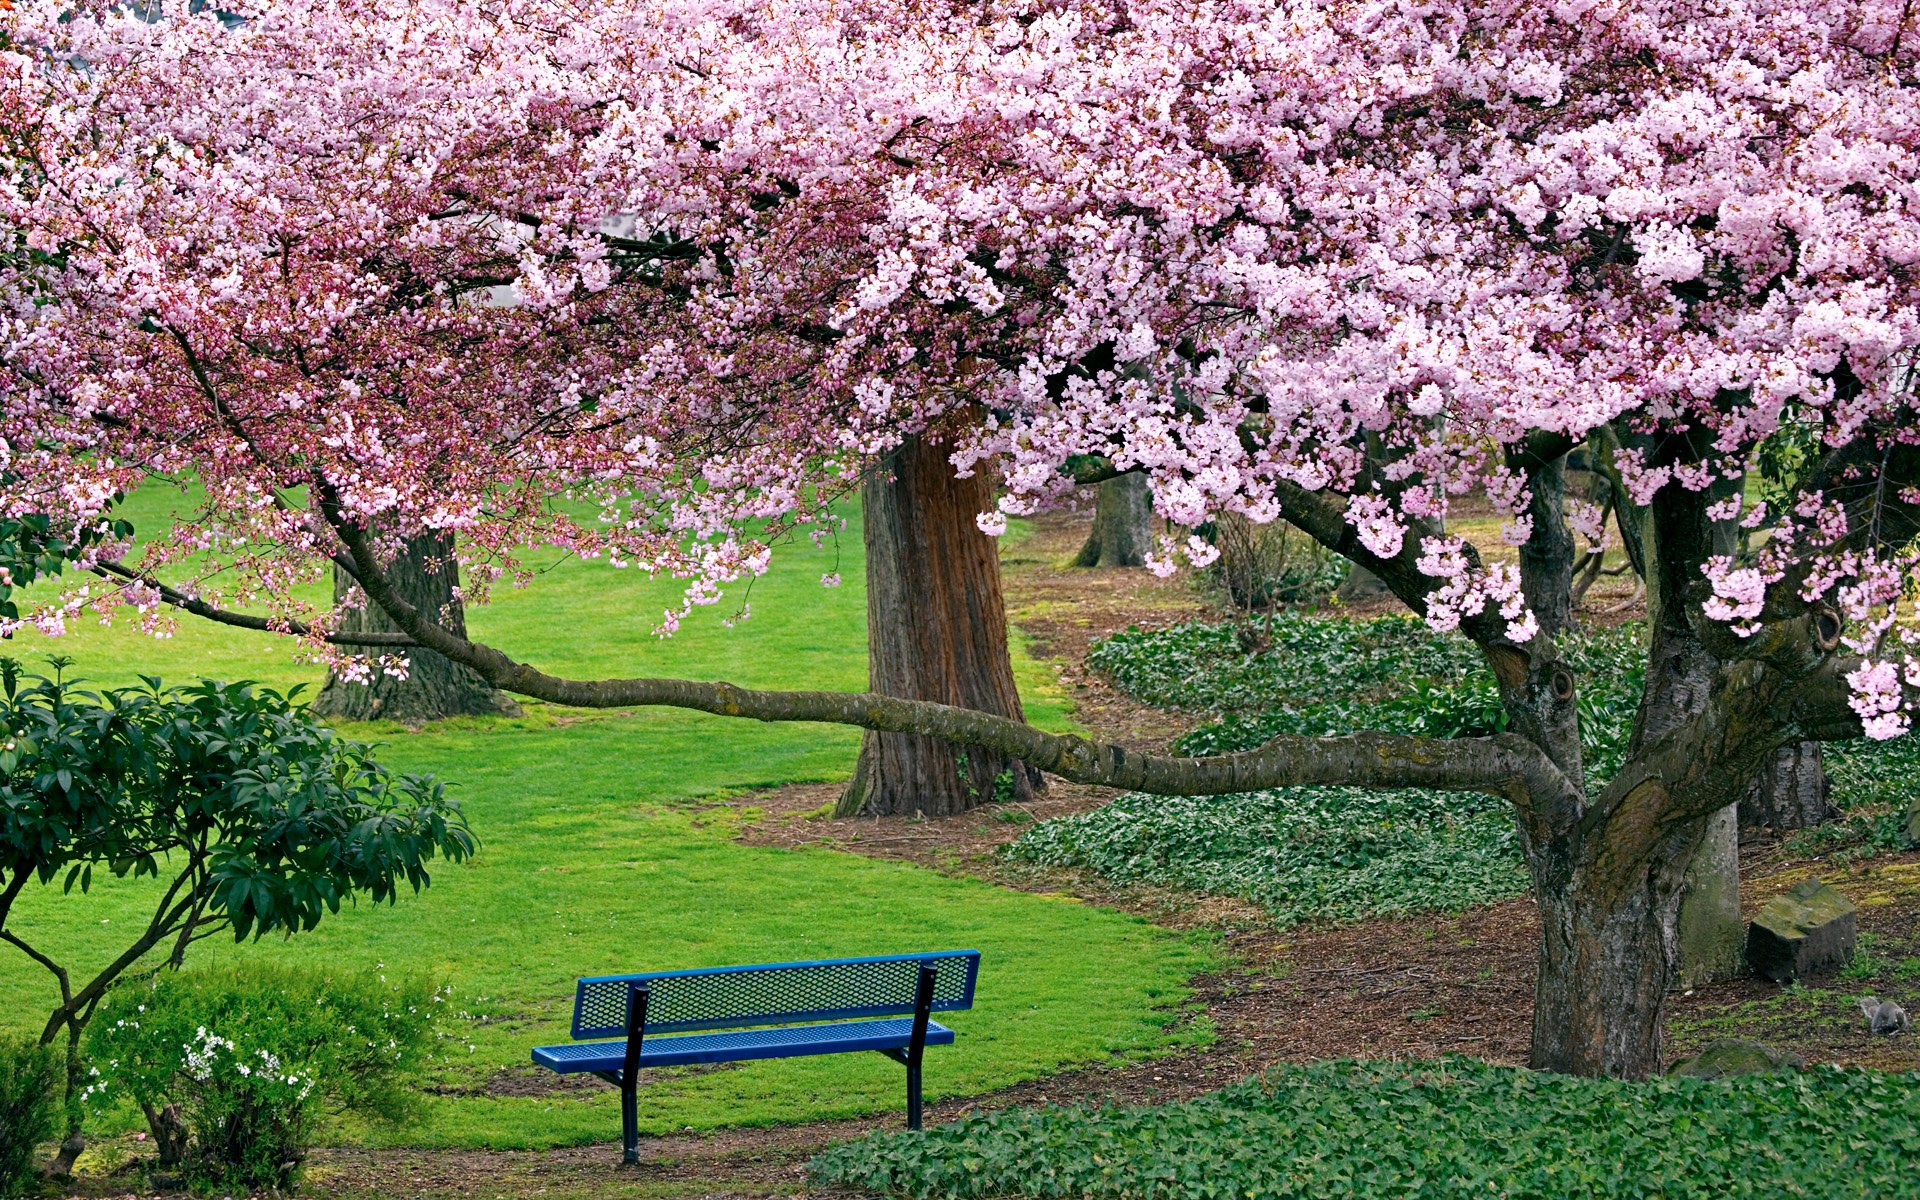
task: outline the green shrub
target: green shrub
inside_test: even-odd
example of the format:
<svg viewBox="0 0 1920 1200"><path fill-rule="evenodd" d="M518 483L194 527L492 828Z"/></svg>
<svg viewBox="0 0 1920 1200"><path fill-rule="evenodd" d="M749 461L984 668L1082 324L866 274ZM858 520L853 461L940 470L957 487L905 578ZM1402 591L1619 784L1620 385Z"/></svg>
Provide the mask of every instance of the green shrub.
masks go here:
<svg viewBox="0 0 1920 1200"><path fill-rule="evenodd" d="M1285 1068L1195 1100L1161 1107L1046 1107L973 1116L923 1134L884 1133L832 1148L812 1161L819 1182L912 1197L1144 1198L1178 1200L1393 1197L1397 1200L1566 1200L1573 1197L1659 1197L1663 1200L1841 1200L1913 1195L1912 1164L1920 1153L1920 1124L1908 1119L1916 1094L1915 1076L1826 1068L1786 1075L1628 1082L1546 1075L1464 1059L1433 1062L1333 1062Z"/></svg>
<svg viewBox="0 0 1920 1200"><path fill-rule="evenodd" d="M1245 795L1181 798L1127 794L1096 811L1037 824L1004 851L1011 861L1092 870L1115 882L1187 888L1245 899L1264 906L1281 925L1312 919L1344 920L1431 909L1453 910L1522 894L1528 886L1511 817L1501 800L1484 794L1332 787L1278 789Z"/></svg>
<svg viewBox="0 0 1920 1200"><path fill-rule="evenodd" d="M33 1158L35 1147L58 1136L62 1085L60 1060L55 1050L31 1038L0 1038L0 1196L27 1195L35 1185Z"/></svg>
<svg viewBox="0 0 1920 1200"><path fill-rule="evenodd" d="M1088 655L1088 665L1107 674L1121 689L1150 705L1225 714L1263 711L1275 707L1298 707L1372 695L1408 678L1464 679L1485 671L1478 649L1462 637L1437 633L1413 615L1384 617L1368 621L1283 611L1252 623L1268 644L1251 652L1242 645L1240 628L1232 623L1192 622L1154 631L1131 628L1099 641Z"/></svg>
<svg viewBox="0 0 1920 1200"><path fill-rule="evenodd" d="M119 987L107 1000L89 1040L95 1082L87 1090L89 1099L110 1100L124 1093L145 1112L163 1162L178 1159L191 1181L218 1188L285 1187L303 1158L317 1117L324 1111L345 1111L388 1122L408 1119L419 1104L411 1083L435 1045L446 994L414 979L390 980L372 973L329 973L309 969L250 965L244 968L162 974L147 984Z"/></svg>
<svg viewBox="0 0 1920 1200"><path fill-rule="evenodd" d="M308 931L347 902L395 903L403 890L424 890L436 858L457 863L475 852L476 843L458 806L433 777L392 773L374 758L374 747L336 736L298 702L298 689L283 695L245 683L200 682L171 688L145 677L139 687L90 692L63 676L67 660L55 658L53 678L25 676L16 661L0 655L0 928L10 945L57 979L61 999L47 1020L76 1046L96 1007L122 974L158 947L171 947L175 966L190 946L227 929L237 940ZM56 939L73 928L58 923L32 932L9 925L11 911L29 883L88 893L96 877L152 877L163 900L141 920L114 925L124 940L83 969L74 951L99 947L97 935L75 946Z"/></svg>
<svg viewBox="0 0 1920 1200"><path fill-rule="evenodd" d="M1255 652L1244 648L1238 626L1194 622L1159 630L1128 629L1096 644L1087 661L1136 699L1161 707L1212 712L1221 718L1188 734L1174 746L1181 753L1207 755L1250 749L1282 733L1318 736L1371 730L1440 737L1480 736L1505 730L1506 719L1493 678L1476 646L1458 635L1438 633L1412 614L1364 620L1286 612L1257 625L1269 643ZM1643 631L1636 624L1564 637L1563 656L1578 678L1583 745L1589 775L1608 779L1620 766L1644 679Z"/></svg>
<svg viewBox="0 0 1920 1200"><path fill-rule="evenodd" d="M1522 894L1528 885L1510 813L1502 801L1477 793L1332 788L1283 788L1249 795L1187 799L1124 796L1098 811L1039 824L1006 850L1011 860L1091 870L1118 882L1197 889L1259 902L1284 924L1309 919L1345 920L1431 909L1452 910ZM1508 726L1495 684L1476 647L1456 635L1436 633L1412 615L1368 620L1288 613L1275 615L1267 648L1249 652L1233 624L1190 623L1156 631L1131 629L1097 644L1089 660L1140 700L1169 707L1210 709L1222 716L1175 741L1178 754L1209 755L1251 749L1280 734L1319 736L1370 730L1445 738L1490 735ZM1639 628L1628 626L1565 637L1562 651L1580 681L1579 700L1588 770L1603 779L1620 767L1644 675Z"/></svg>

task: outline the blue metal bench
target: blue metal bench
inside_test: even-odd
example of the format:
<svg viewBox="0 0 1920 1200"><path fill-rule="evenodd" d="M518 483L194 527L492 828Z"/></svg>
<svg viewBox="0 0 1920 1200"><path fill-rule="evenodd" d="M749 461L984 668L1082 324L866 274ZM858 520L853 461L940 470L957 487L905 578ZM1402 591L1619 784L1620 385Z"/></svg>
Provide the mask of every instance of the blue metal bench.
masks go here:
<svg viewBox="0 0 1920 1200"><path fill-rule="evenodd" d="M876 957L739 966L585 978L578 980L570 1044L535 1047L532 1061L560 1073L591 1073L621 1088L624 1161L638 1162L637 1081L641 1068L864 1051L879 1051L907 1067L908 1128L921 1129L921 1059L925 1046L953 1044L954 1031L930 1020L930 1014L971 1008L980 952L962 950ZM616 1035L617 1041L581 1041Z"/></svg>

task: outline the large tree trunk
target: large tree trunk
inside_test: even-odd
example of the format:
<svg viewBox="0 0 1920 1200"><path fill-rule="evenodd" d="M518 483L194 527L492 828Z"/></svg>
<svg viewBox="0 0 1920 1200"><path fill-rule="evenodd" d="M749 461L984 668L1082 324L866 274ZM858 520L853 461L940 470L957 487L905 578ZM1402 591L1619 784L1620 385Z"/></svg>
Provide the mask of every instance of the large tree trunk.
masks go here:
<svg viewBox="0 0 1920 1200"><path fill-rule="evenodd" d="M1777 834L1812 827L1835 814L1829 800L1830 786L1824 768L1820 742L1804 742L1781 750L1739 805L1739 825L1742 832Z"/></svg>
<svg viewBox="0 0 1920 1200"><path fill-rule="evenodd" d="M1639 510L1641 564L1646 574L1651 638L1647 681L1629 750L1638 753L1704 708L1721 666L1688 620L1687 591L1696 582L1699 562L1734 551L1735 529L1731 521L1709 519L1705 509L1728 494L1728 485L1720 482L1706 495L1679 495L1680 489L1666 488L1650 507ZM1737 822L1732 814L1720 814L1702 823L1694 843L1707 842L1711 851L1681 865L1686 877L1670 941L1676 948L1675 974L1691 985L1732 978L1744 969L1743 928L1740 915Z"/></svg>
<svg viewBox="0 0 1920 1200"><path fill-rule="evenodd" d="M1530 1065L1537 1069L1589 1076L1644 1078L1664 1069L1664 1001L1678 974L1678 949L1674 934L1682 898L1685 867L1698 833L1698 825L1669 839L1637 878L1613 881L1590 865L1576 873L1536 880L1541 930Z"/></svg>
<svg viewBox="0 0 1920 1200"><path fill-rule="evenodd" d="M1134 471L1105 481L1098 485L1094 522L1088 539L1074 560L1075 567L1142 567L1152 542L1152 515L1150 490L1145 473Z"/></svg>
<svg viewBox="0 0 1920 1200"><path fill-rule="evenodd" d="M518 715L518 705L473 672L428 649L407 650L408 670L404 679L380 671L364 684L331 674L311 705L314 715L331 720L391 720L411 725L462 715ZM442 625L463 637L465 632L463 603L457 598L458 566L450 533L412 538L390 567L387 576L405 599L424 612L439 616ZM366 604L349 612L342 624L343 630L393 632L398 629L377 605ZM335 583L336 600L350 593L353 580L336 568Z"/></svg>
<svg viewBox="0 0 1920 1200"><path fill-rule="evenodd" d="M863 488L866 557L870 689L882 694L954 705L1024 720L1010 660L996 541L979 530L975 518L993 507L992 481L983 474L957 478L946 447L928 436L911 437ZM1030 800L1040 777L1022 763L1003 754L976 747L956 747L930 736L869 731L864 737L858 767L836 810L841 815L951 815L997 799Z"/></svg>

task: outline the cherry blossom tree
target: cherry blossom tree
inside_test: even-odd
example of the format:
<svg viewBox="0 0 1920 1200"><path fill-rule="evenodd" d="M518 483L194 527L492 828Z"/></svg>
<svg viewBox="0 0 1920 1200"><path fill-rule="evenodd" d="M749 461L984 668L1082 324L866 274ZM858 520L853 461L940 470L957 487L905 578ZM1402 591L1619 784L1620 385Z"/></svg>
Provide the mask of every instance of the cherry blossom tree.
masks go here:
<svg viewBox="0 0 1920 1200"><path fill-rule="evenodd" d="M1920 494L1913 400L1920 90L1907 0L1580 0L1393 3L1089 0L956 6L927 0L625 0L585 13L542 2L263 0L224 38L210 16L147 24L89 4L19 0L5 72L1 223L14 239L0 284L7 511L97 523L115 493L158 474L196 479L206 507L135 557L106 548L87 559L101 586L20 618L53 629L91 605L163 625L170 610L279 630L336 663L424 646L511 693L577 706L670 705L762 720L822 720L969 745L1075 781L1175 795L1323 784L1491 791L1511 801L1542 917L1532 1061L1547 1069L1632 1076L1658 1070L1682 879L1704 828L1785 745L1906 731L1920 677L1908 623ZM966 423L952 463L1005 481L984 532L1118 472L1144 472L1158 516L1191 527L1221 512L1292 523L1485 652L1511 723L1494 738L1282 737L1248 753L1183 759L1041 732L1011 716L879 694L757 691L705 680L557 678L407 602L388 577L406 536L454 533L469 605L530 578L517 548L541 543L687 582L661 633L735 593L788 539L831 531L832 505L908 437L941 421ZM1652 629L1646 690L1624 767L1592 779L1578 739L1579 681L1561 658L1579 539L1600 534L1600 513L1566 494L1566 456L1585 445L1638 508ZM299 603L293 585L337 567L394 628L363 632ZM1444 523L1469 491L1505 513L1504 550L1484 556ZM1155 569L1210 560L1205 541L1164 539ZM1760 455L1789 466L1769 491L1748 474ZM570 517L558 497L594 501L598 520Z"/></svg>

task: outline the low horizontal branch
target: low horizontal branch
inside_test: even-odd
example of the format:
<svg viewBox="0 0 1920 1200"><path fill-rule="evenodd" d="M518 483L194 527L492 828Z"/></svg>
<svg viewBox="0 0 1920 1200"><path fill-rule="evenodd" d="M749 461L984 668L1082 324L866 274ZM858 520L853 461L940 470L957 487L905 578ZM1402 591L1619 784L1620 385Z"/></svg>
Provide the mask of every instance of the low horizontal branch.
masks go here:
<svg viewBox="0 0 1920 1200"><path fill-rule="evenodd" d="M1537 747L1515 735L1445 740L1370 732L1341 737L1279 736L1256 750L1210 757L1155 755L1075 736L1048 733L1022 721L970 709L879 694L748 689L724 682L650 678L583 681L550 676L485 644L444 629L400 596L384 575L370 537L347 518L324 484L319 484L320 509L354 558L366 595L419 644L469 668L501 690L566 706L589 708L666 706L769 722L807 721L847 725L883 732L912 733L999 752L1070 781L1163 795L1229 794L1283 786L1342 785L1491 791L1517 800L1538 790L1565 788L1558 770Z"/></svg>
<svg viewBox="0 0 1920 1200"><path fill-rule="evenodd" d="M231 611L209 604L116 561L96 563L93 568L95 574L107 579L141 584L154 589L164 603L216 623L244 629L303 637L315 637L315 631L310 625L290 619L280 620ZM412 648L418 645L412 637L402 632L384 631L345 632L337 631L318 635L329 644L351 647L398 649Z"/></svg>

